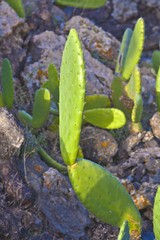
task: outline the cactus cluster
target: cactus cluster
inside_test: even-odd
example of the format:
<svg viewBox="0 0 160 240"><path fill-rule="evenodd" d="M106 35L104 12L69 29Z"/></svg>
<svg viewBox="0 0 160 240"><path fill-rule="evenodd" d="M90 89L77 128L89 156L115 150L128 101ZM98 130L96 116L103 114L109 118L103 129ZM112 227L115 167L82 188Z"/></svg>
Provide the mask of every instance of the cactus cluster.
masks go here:
<svg viewBox="0 0 160 240"><path fill-rule="evenodd" d="M115 76L112 83L112 87L113 95L112 97L114 106L122 110L125 114L127 118L131 120L131 132L137 132L142 131L142 127L140 122L142 114L143 108L143 103L141 95L141 81L140 70L137 64L140 58L143 49L144 39L144 22L141 17L137 22L133 32L129 27L124 33L122 41L115 71Z"/></svg>

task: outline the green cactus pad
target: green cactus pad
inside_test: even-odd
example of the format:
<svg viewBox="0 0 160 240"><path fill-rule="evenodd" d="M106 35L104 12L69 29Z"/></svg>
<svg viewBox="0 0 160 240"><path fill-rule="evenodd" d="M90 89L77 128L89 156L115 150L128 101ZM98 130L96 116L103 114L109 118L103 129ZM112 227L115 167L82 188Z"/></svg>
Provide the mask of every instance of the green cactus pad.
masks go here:
<svg viewBox="0 0 160 240"><path fill-rule="evenodd" d="M18 15L18 16L22 18L25 17L25 12L24 11L23 4L22 0L3 0L6 2L13 8Z"/></svg>
<svg viewBox="0 0 160 240"><path fill-rule="evenodd" d="M2 86L3 100L5 105L9 110L11 109L13 105L14 95L13 76L12 75L12 68L9 60L5 58L5 60L4 58L2 63L1 78Z"/></svg>
<svg viewBox="0 0 160 240"><path fill-rule="evenodd" d="M123 68L124 70L124 65L128 50L128 49L132 35L133 32L132 29L129 28L128 27L124 33L122 40L120 49L117 61L116 69L115 72L118 73L122 73Z"/></svg>
<svg viewBox="0 0 160 240"><path fill-rule="evenodd" d="M152 58L153 67L156 73L158 73L158 70L160 66L160 51L159 50L155 50L153 53Z"/></svg>
<svg viewBox="0 0 160 240"><path fill-rule="evenodd" d="M94 109L85 111L83 116L85 121L86 121L89 123L98 127L109 129L114 129L122 127L126 123L126 119L124 114L121 110L113 108L103 109L105 108L102 108L98 109Z"/></svg>
<svg viewBox="0 0 160 240"><path fill-rule="evenodd" d="M18 112L18 117L20 121L25 125L23 126L30 128L32 124L32 116L23 110L21 111L20 109Z"/></svg>
<svg viewBox="0 0 160 240"><path fill-rule="evenodd" d="M106 108L111 106L111 104L110 100L107 96L103 95L89 95L85 97L85 101L86 101L84 109L84 111L98 108Z"/></svg>
<svg viewBox="0 0 160 240"><path fill-rule="evenodd" d="M155 198L153 212L153 224L154 232L156 239L156 240L160 240L160 187L159 185Z"/></svg>
<svg viewBox="0 0 160 240"><path fill-rule="evenodd" d="M131 117L132 121L136 123L140 122L142 116L143 108L143 101L141 96L142 95L137 93L135 96L134 101L134 106L132 110L132 114Z"/></svg>
<svg viewBox="0 0 160 240"><path fill-rule="evenodd" d="M140 93L141 91L141 81L140 70L138 66L136 65L133 70L131 77L128 83L125 87L125 91L126 91L128 96L133 100L134 100L135 96L136 93Z"/></svg>
<svg viewBox="0 0 160 240"><path fill-rule="evenodd" d="M59 108L59 112L60 120L59 118L60 126L60 145L61 151L64 161L67 165L71 165L75 163L78 151L79 145L80 136L82 120L82 114L84 106L85 88L86 81L85 80L85 69L81 44L78 37L76 30L72 29L69 34L68 38L66 42L64 52L63 51L62 63L60 73L60 95Z"/></svg>
<svg viewBox="0 0 160 240"><path fill-rule="evenodd" d="M50 93L48 89L42 88L38 90L37 90L35 94L34 106L33 107L33 112L32 127L35 128L41 128L47 119L49 114L50 102Z"/></svg>
<svg viewBox="0 0 160 240"><path fill-rule="evenodd" d="M157 105L158 111L160 114L160 66L159 68L156 79L156 93Z"/></svg>
<svg viewBox="0 0 160 240"><path fill-rule="evenodd" d="M128 222L125 220L122 225L120 229L120 232L118 236L118 240L130 240L129 229Z"/></svg>
<svg viewBox="0 0 160 240"><path fill-rule="evenodd" d="M68 167L69 177L71 181L73 188L77 195L79 199L84 205L88 210L101 220L105 222L120 228L124 220L127 220L129 225L130 231L131 232L135 231L135 233L140 234L141 230L141 219L140 214L132 199L126 190L120 182L109 172L100 166L88 160L80 159L73 165Z"/></svg>
<svg viewBox="0 0 160 240"><path fill-rule="evenodd" d="M54 115L52 119L52 123L49 128L49 129L55 133L58 133L59 127L59 117L55 116Z"/></svg>
<svg viewBox="0 0 160 240"><path fill-rule="evenodd" d="M139 18L135 26L130 43L128 50L127 55L125 59L124 67L122 73L123 80L128 80L132 72L135 65L137 65L138 62L141 56L142 50L143 50L144 38L144 22L143 18Z"/></svg>
<svg viewBox="0 0 160 240"><path fill-rule="evenodd" d="M1 92L0 93L0 107L5 107L4 101L3 100L3 96Z"/></svg>
<svg viewBox="0 0 160 240"><path fill-rule="evenodd" d="M95 0L79 0L81 1L77 0L56 0L55 2L59 4L69 6L83 8L98 8L104 5L106 1L107 0L97 0L99 1Z"/></svg>
<svg viewBox="0 0 160 240"><path fill-rule="evenodd" d="M79 148L77 158L78 159L84 158L82 149L79 144Z"/></svg>

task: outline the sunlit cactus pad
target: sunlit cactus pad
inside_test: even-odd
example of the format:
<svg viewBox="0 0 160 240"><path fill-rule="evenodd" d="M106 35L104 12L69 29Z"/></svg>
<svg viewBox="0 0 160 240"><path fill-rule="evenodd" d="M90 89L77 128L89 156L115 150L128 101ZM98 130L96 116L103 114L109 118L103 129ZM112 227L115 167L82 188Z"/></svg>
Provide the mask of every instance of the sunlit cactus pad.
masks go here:
<svg viewBox="0 0 160 240"><path fill-rule="evenodd" d="M23 18L25 16L24 7L23 9L23 4L22 0L3 0L6 2L13 8L18 15L19 17Z"/></svg>
<svg viewBox="0 0 160 240"><path fill-rule="evenodd" d="M142 116L143 108L143 101L141 96L142 95L137 93L135 96L134 101L134 106L133 108L131 117L132 121L137 123L140 122Z"/></svg>
<svg viewBox="0 0 160 240"><path fill-rule="evenodd" d="M156 239L156 240L160 240L160 186L157 191L154 204L153 215L153 224L154 232Z"/></svg>
<svg viewBox="0 0 160 240"><path fill-rule="evenodd" d="M60 118L59 120L60 128L59 126L60 134L60 143L61 151L64 161L67 165L71 165L75 163L78 152L82 120L82 114L84 106L85 88L86 81L85 80L85 69L83 57L83 53L81 48L81 44L78 37L76 30L72 29L69 34L67 41L66 40L65 48L63 52L62 63L60 73L60 93L59 110L59 114Z"/></svg>
<svg viewBox="0 0 160 240"><path fill-rule="evenodd" d="M50 105L50 93L48 89L42 88L38 90L37 90L35 94L35 97L33 109L33 114L32 127L35 128L41 128L45 122L48 118Z"/></svg>
<svg viewBox="0 0 160 240"><path fill-rule="evenodd" d="M106 1L107 0L56 0L55 2L62 5L70 6L74 7L87 8L98 8L104 5Z"/></svg>
<svg viewBox="0 0 160 240"><path fill-rule="evenodd" d="M89 110L99 108L106 108L111 106L111 104L110 100L107 96L103 95L89 95L85 97L85 102L86 102L85 104L84 111L87 110Z"/></svg>
<svg viewBox="0 0 160 240"><path fill-rule="evenodd" d="M156 94L157 104L158 112L160 112L160 66L159 68L156 79Z"/></svg>
<svg viewBox="0 0 160 240"><path fill-rule="evenodd" d="M84 120L96 126L103 128L110 129L114 129L122 127L126 123L126 119L124 113L120 110L114 108L110 108L104 109L106 108L102 108L98 109L94 109L88 110L84 112Z"/></svg>
<svg viewBox="0 0 160 240"><path fill-rule="evenodd" d="M140 214L132 199L126 190L120 182L109 172L100 166L88 160L80 159L73 165L68 167L69 176L73 187L79 199L84 205L88 210L101 220L105 222L120 228L124 220L128 221L130 232L134 231L140 235L141 229L141 219Z"/></svg>
<svg viewBox="0 0 160 240"><path fill-rule="evenodd" d="M120 232L118 236L118 240L130 240L129 229L128 222L125 220L122 225L120 229Z"/></svg>

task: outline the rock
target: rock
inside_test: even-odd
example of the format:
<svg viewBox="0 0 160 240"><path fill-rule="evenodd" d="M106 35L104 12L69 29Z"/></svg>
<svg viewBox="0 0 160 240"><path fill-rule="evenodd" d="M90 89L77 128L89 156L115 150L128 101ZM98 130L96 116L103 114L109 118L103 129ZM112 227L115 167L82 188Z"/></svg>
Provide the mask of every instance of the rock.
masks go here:
<svg viewBox="0 0 160 240"><path fill-rule="evenodd" d="M135 146L139 144L142 139L144 135L144 132L142 133L133 134L128 137L123 141L121 146L124 152L125 151L129 153Z"/></svg>
<svg viewBox="0 0 160 240"><path fill-rule="evenodd" d="M93 24L90 20L86 18L82 18L81 16L76 16L74 17L73 17L67 22L65 26L65 30L69 31L71 28L75 28L77 31L82 42L87 50L89 50L91 54L100 60L101 60L110 68L114 69L116 65L117 58L120 45L119 41L109 33L104 31L100 28Z"/></svg>
<svg viewBox="0 0 160 240"><path fill-rule="evenodd" d="M131 0L120 0L122 1L117 0L113 0L113 10L112 14L113 18L114 18L118 21L123 22L125 22L130 19L138 16L138 9L137 2L139 1Z"/></svg>
<svg viewBox="0 0 160 240"><path fill-rule="evenodd" d="M112 157L115 155L118 149L118 147L117 143L113 137L107 130L96 128L91 126L87 126L82 129L81 139L80 144L81 144L83 153L85 158L91 160L95 162L106 166L113 161Z"/></svg>
<svg viewBox="0 0 160 240"><path fill-rule="evenodd" d="M152 128L152 130L156 138L157 137L159 140L160 138L160 126L159 128L160 124L160 116L159 112L156 112L150 120L150 124Z"/></svg>
<svg viewBox="0 0 160 240"><path fill-rule="evenodd" d="M23 19L19 18L15 12L6 2L2 1L0 5L0 50L1 48L0 55L0 71L1 69L2 58L7 57L11 62L12 67L14 73L17 73L19 69L20 64L23 62L26 56L26 50L23 46L23 38L27 36L26 35L28 31L28 26L24 21Z"/></svg>
<svg viewBox="0 0 160 240"><path fill-rule="evenodd" d="M31 93L35 92L36 89L39 88L42 83L45 82L48 76L47 70L49 63L53 62L59 73L61 63L63 48L64 50L65 38L61 35L57 35L53 32L49 31L44 32L34 36L31 43L30 52L28 57L26 66L23 73L21 75L26 83L28 88ZM87 93L91 94L96 93L103 93L109 95L110 91L109 87L110 87L112 79L113 79L113 75L112 71L97 60L91 57L90 53L84 48L84 59L86 63L86 79L87 83L86 85Z"/></svg>
<svg viewBox="0 0 160 240"><path fill-rule="evenodd" d="M14 118L12 114L8 112L5 108L0 108L0 165L3 164L3 160L7 160L9 163L9 159L17 152L21 145L24 140L23 130L17 125Z"/></svg>

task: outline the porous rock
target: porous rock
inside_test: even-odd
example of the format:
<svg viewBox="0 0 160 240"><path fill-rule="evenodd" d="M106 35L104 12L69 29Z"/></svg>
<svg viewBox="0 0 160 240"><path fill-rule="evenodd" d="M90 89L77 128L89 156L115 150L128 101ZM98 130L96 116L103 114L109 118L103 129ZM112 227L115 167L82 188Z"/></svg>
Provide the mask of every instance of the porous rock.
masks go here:
<svg viewBox="0 0 160 240"><path fill-rule="evenodd" d="M159 112L156 112L150 120L150 124L152 128L152 130L156 138L157 137L159 140L160 138L160 116Z"/></svg>

